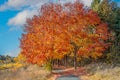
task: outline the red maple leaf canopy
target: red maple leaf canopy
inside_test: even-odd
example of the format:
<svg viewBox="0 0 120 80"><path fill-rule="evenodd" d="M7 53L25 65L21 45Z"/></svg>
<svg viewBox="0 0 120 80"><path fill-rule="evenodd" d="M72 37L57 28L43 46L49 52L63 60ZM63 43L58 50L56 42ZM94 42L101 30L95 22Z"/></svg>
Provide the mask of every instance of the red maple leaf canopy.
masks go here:
<svg viewBox="0 0 120 80"><path fill-rule="evenodd" d="M41 65L51 59L60 59L64 57L64 56L73 52L74 52L75 48L77 48L76 51L78 56L85 56L89 57L90 56L94 58L95 58L102 55L103 51L107 48L108 45L109 44L104 42L109 38L109 34L107 24L102 22L99 17L95 12L88 8L84 7L84 5L78 1L77 1L73 3L57 4L58 3L54 4L52 3L44 4L40 10L39 15L35 16L31 19L28 19L26 24L25 27L24 33L22 36L21 41L21 45L20 45L22 52L26 57L28 62Z"/></svg>

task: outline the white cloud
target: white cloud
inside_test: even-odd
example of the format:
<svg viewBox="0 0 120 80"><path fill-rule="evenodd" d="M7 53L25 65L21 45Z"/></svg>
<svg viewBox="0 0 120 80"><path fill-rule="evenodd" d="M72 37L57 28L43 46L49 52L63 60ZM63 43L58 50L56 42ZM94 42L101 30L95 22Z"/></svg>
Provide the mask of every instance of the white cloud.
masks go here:
<svg viewBox="0 0 120 80"><path fill-rule="evenodd" d="M94 0L82 0L80 1L86 5L86 6L90 6L92 1ZM60 0L61 3L72 2L77 1L75 0Z"/></svg>
<svg viewBox="0 0 120 80"><path fill-rule="evenodd" d="M8 1L1 5L0 7L0 11L8 10L9 9L20 9L24 7L32 6L33 5L37 5L35 4L42 2L40 3L45 2L49 0L8 0Z"/></svg>
<svg viewBox="0 0 120 80"><path fill-rule="evenodd" d="M22 9L24 7L35 6L36 4L48 2L59 2L63 3L68 2L73 2L77 0L8 0L8 1L1 5L0 6L0 11L2 11L10 9ZM86 4L84 5L90 6L92 0L80 0L82 1Z"/></svg>
<svg viewBox="0 0 120 80"><path fill-rule="evenodd" d="M8 5L10 7L20 7L26 5L26 2L28 1L24 0L7 0L9 1L5 4Z"/></svg>
<svg viewBox="0 0 120 80"><path fill-rule="evenodd" d="M26 18L30 18L34 15L37 15L38 11L37 13L37 10L25 10L19 13L14 17L10 19L9 18L8 25L19 26L23 26L21 25L25 24L26 20Z"/></svg>
<svg viewBox="0 0 120 80"><path fill-rule="evenodd" d="M4 11L5 10L14 8L15 9L20 8L24 6L25 6L26 0L8 0L8 2L6 2L2 5L0 7L0 11Z"/></svg>
<svg viewBox="0 0 120 80"><path fill-rule="evenodd" d="M8 22L9 25L21 25L25 23L25 20L27 16L27 12L29 11L25 11L18 13L15 17L11 18Z"/></svg>
<svg viewBox="0 0 120 80"><path fill-rule="evenodd" d="M37 15L38 14L38 10L41 6L42 5L47 2L49 2L47 0L45 1L41 1L35 5L34 4L33 2L29 7L24 9L15 16L14 17L9 19L7 24L12 27L11 28L10 30L18 29L19 28L25 24L26 22L27 17L28 18L32 18L34 16L32 15ZM36 1L37 1L38 0L36 0ZM32 6L32 4L33 4L33 5ZM15 26L17 27L14 27Z"/></svg>
<svg viewBox="0 0 120 80"><path fill-rule="evenodd" d="M92 1L94 0L82 0L83 2L86 6L90 6Z"/></svg>
<svg viewBox="0 0 120 80"><path fill-rule="evenodd" d="M15 16L12 18L8 20L8 25L12 26L16 26L17 28L23 26L26 22L26 18L32 18L34 14L35 15L38 14L38 11L37 11L41 6L42 5L45 3L49 2L50 1L59 2L65 4L63 3L69 2L73 2L77 0L58 0L60 1L54 0L7 0L9 1L4 4L6 5L2 5L3 9L10 9L7 7L11 7L12 8L13 6L13 9L18 9L19 7L19 9L26 6L27 4L27 7L25 8ZM90 6L90 5L92 1L93 0L82 0L82 1L86 6ZM1 7L0 9L1 11Z"/></svg>

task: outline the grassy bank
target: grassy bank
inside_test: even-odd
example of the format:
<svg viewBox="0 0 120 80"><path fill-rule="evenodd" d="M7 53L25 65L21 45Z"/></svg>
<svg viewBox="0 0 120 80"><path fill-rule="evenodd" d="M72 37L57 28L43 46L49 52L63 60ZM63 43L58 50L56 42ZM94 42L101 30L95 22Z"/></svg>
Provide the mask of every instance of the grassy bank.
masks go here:
<svg viewBox="0 0 120 80"><path fill-rule="evenodd" d="M117 66L110 65L101 63L97 64L94 64L88 65L85 67L88 73L88 75L86 76L81 76L82 80L119 80L120 78L120 66L119 65Z"/></svg>
<svg viewBox="0 0 120 80"><path fill-rule="evenodd" d="M25 67L27 68L24 67L15 69L15 68L6 69L2 70L0 70L0 79L5 80L46 80L48 75L51 74L43 69L43 68L36 65L31 65L29 66Z"/></svg>

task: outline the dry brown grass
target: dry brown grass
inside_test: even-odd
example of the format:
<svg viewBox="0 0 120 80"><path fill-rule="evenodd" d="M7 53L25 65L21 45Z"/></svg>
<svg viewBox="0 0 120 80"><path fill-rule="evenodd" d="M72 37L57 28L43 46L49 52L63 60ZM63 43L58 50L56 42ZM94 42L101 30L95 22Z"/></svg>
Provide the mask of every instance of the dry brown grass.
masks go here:
<svg viewBox="0 0 120 80"><path fill-rule="evenodd" d="M36 65L30 65L30 66L19 68L20 69L14 68L6 69L4 70L0 70L0 80L50 80L55 80L55 78L59 75L54 75L49 76L49 79L48 79L48 75L50 75L50 73L44 70L43 67L40 67ZM86 70L87 68L88 75L80 75L80 79L83 80L120 80L120 66L115 66L115 67L110 65L99 63L101 64L93 64L85 66ZM81 74L81 71L77 72L79 73L80 72Z"/></svg>
<svg viewBox="0 0 120 80"><path fill-rule="evenodd" d="M43 68L36 65L32 65L30 66L26 67L28 68L21 68L17 69L11 68L13 69L0 70L0 80L46 80L46 76L50 74L50 73L44 70Z"/></svg>
<svg viewBox="0 0 120 80"><path fill-rule="evenodd" d="M93 64L86 66L86 70L87 69L89 74L86 76L81 76L82 80L120 80L120 66L113 66L105 64Z"/></svg>

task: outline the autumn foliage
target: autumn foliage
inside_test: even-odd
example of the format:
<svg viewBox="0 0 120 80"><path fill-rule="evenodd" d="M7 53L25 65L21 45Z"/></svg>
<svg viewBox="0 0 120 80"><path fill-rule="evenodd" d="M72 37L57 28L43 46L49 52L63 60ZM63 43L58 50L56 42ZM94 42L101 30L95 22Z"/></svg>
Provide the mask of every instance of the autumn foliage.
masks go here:
<svg viewBox="0 0 120 80"><path fill-rule="evenodd" d="M19 53L17 57L14 58L14 61L17 63L21 63L21 64L26 62L26 59L24 55L20 53Z"/></svg>
<svg viewBox="0 0 120 80"><path fill-rule="evenodd" d="M31 19L28 19L26 25L25 24L25 29L21 39L21 43L20 48L21 46L22 53L26 58L28 62L40 65L47 62L47 61L55 59L60 59L64 57L66 55L71 53L77 53L77 56L80 57L80 56L85 57L91 57L96 58L102 55L103 51L108 47L108 43L104 42L109 38L109 34L107 24L102 22L98 16L95 12L88 8L84 7L85 6L78 1L77 1L73 3L59 4L55 4L51 3L47 4L44 4L40 10L39 15L35 16Z"/></svg>

